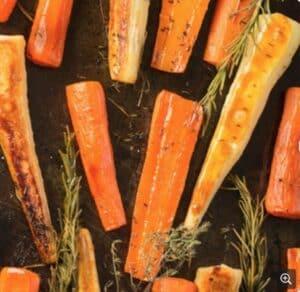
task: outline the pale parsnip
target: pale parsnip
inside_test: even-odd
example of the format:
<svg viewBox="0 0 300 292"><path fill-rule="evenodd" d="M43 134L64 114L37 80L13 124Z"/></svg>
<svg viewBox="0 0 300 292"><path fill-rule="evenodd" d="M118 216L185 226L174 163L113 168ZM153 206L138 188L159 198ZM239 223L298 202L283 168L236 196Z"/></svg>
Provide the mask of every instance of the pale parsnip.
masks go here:
<svg viewBox="0 0 300 292"><path fill-rule="evenodd" d="M269 15L261 15L259 21L258 30L254 40L250 36L246 51L239 68L235 79L226 98L216 130L210 144L205 161L193 192L193 196L189 208L184 224L186 228L192 229L199 224L215 194L228 173L241 156L245 148L249 141L258 120L264 108L271 90L275 84L290 64L293 56L299 47L300 41L300 24L281 14L276 13Z"/></svg>
<svg viewBox="0 0 300 292"><path fill-rule="evenodd" d="M226 265L222 264L221 265L213 266L208 267L198 268L195 280L195 283L199 291L204 292L238 292L241 284L243 275L242 270L238 269L234 269Z"/></svg>
<svg viewBox="0 0 300 292"><path fill-rule="evenodd" d="M56 242L54 230L52 226L49 210L42 177L35 149L27 99L27 83L24 52L25 42L23 36L9 36L1 35L0 40L0 143L6 158L12 178L16 186L16 193L21 203L28 222L36 245L42 259L46 263L53 263L56 259Z"/></svg>
<svg viewBox="0 0 300 292"><path fill-rule="evenodd" d="M146 29L150 0L110 0L109 38L109 65L110 75L113 80L131 84L135 83L137 79L145 41L146 37Z"/></svg>
<svg viewBox="0 0 300 292"><path fill-rule="evenodd" d="M100 292L100 286L99 284L97 268L95 256L94 247L92 240L91 235L88 229L82 228L79 233L78 238L78 250L79 254L78 273L78 292Z"/></svg>

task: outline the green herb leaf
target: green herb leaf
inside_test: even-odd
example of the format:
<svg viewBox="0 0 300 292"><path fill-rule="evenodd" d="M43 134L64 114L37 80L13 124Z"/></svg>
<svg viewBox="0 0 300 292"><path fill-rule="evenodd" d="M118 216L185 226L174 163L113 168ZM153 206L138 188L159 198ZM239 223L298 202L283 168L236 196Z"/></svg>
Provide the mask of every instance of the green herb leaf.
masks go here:
<svg viewBox="0 0 300 292"><path fill-rule="evenodd" d="M60 218L61 232L57 242L58 250L58 258L56 263L51 270L51 277L49 281L49 292L66 292L70 289L76 287L77 269L77 258L78 254L77 247L77 234L79 230L79 217L80 213L79 206L79 194L81 182L81 178L76 171L76 165L78 153L75 151L74 144L74 134L70 132L67 127L64 137L65 148L64 151L59 151L60 156L63 164L62 181L64 187L65 195L63 209L60 213Z"/></svg>
<svg viewBox="0 0 300 292"><path fill-rule="evenodd" d="M232 242L232 246L235 248L239 255L240 265L243 272L243 276L242 291L249 292L263 292L268 284L270 279L266 279L264 274L267 262L267 240L262 230L263 225L265 218L264 203L264 199L254 198L253 199L247 187L245 179L241 180L238 176L230 176L229 180L234 183L236 190L240 191L241 198L239 203L243 216L244 222L241 230L232 229L237 238L237 242Z"/></svg>

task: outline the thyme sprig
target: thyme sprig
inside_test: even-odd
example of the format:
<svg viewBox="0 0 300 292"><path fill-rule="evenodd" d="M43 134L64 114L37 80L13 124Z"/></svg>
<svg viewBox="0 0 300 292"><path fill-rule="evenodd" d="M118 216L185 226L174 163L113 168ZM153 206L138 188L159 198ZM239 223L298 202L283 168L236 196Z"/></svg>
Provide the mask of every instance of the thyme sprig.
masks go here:
<svg viewBox="0 0 300 292"><path fill-rule="evenodd" d="M253 13L250 18L245 21L245 25L242 30L239 34L227 48L228 53L222 63L218 66L216 75L211 82L205 95L199 102L204 108L206 113L206 119L204 128L204 132L209 121L212 113L216 109L216 105L215 101L218 95L222 95L226 81L232 78L234 72L237 67L240 63L246 49L249 37L255 38L254 37L260 13L270 13L269 4L269 0L252 0L250 4L242 9L253 10ZM235 14L240 12L239 10Z"/></svg>
<svg viewBox="0 0 300 292"><path fill-rule="evenodd" d="M252 197L247 187L245 179L241 179L237 176L230 176L229 179L240 193L241 197L239 204L244 220L242 228L239 232L235 229L232 229L238 241L231 243L238 253L241 268L243 272L243 276L242 291L249 292L263 292L268 284L270 279L266 279L264 274L267 262L267 240L262 230L262 228L265 218L264 203L264 199L256 198Z"/></svg>
<svg viewBox="0 0 300 292"><path fill-rule="evenodd" d="M65 147L64 151L59 151L60 156L63 164L62 181L65 193L63 209L59 216L61 233L58 239L58 258L56 263L51 270L51 277L49 281L49 292L65 292L76 286L76 281L77 259L78 253L77 249L76 238L79 228L79 217L80 213L79 204L79 194L81 182L81 178L76 171L76 165L78 153L75 151L74 144L74 134L70 132L68 128L64 134L64 139Z"/></svg>

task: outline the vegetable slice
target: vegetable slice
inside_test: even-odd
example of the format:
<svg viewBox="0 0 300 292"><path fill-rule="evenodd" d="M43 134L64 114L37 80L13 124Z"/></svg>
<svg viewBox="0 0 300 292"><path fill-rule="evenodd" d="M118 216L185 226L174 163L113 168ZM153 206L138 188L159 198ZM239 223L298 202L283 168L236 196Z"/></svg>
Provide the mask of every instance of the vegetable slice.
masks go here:
<svg viewBox="0 0 300 292"><path fill-rule="evenodd" d="M143 280L152 280L159 269L160 263L164 248L162 243L170 229L183 191L191 157L195 146L202 121L203 115L202 107L193 101L187 100L179 96L167 91L162 91L158 96L155 104L150 131L146 156L136 198L135 207L133 217L130 244L126 262L125 271L129 273L134 277Z"/></svg>
<svg viewBox="0 0 300 292"><path fill-rule="evenodd" d="M197 292L198 290L197 286L192 282L184 279L178 278L168 277L164 277L166 278L159 278L155 280L152 288L152 292Z"/></svg>
<svg viewBox="0 0 300 292"><path fill-rule="evenodd" d="M210 144L208 152L203 166L195 187L184 226L191 229L199 224L210 203L225 177L233 166L241 156L251 136L257 122L264 108L270 92L274 85L289 65L300 43L299 24L291 19L279 13L269 15L261 15L259 19L259 24L256 28L261 30L255 35L255 40L249 36L249 43L234 81L227 96L216 130Z"/></svg>
<svg viewBox="0 0 300 292"><path fill-rule="evenodd" d="M217 4L211 25L205 52L204 56L204 60L213 65L218 66L223 62L227 55L229 47L240 33L247 22L250 18L254 10L250 8L254 0L218 0Z"/></svg>
<svg viewBox="0 0 300 292"><path fill-rule="evenodd" d="M108 231L118 228L126 224L126 219L117 182L112 147L110 140L105 99L105 95L101 83L90 81L77 83L67 86L66 90L68 106L79 147L81 157L91 192L96 204L104 229Z"/></svg>
<svg viewBox="0 0 300 292"><path fill-rule="evenodd" d="M16 186L16 193L21 203L32 233L36 245L42 259L46 263L53 263L56 259L56 246L55 233L51 223L47 200L44 188L43 181L36 154L28 106L25 62L24 53L25 42L23 36L6 36L2 35L0 38L0 73L0 143L7 161L12 178Z"/></svg>
<svg viewBox="0 0 300 292"><path fill-rule="evenodd" d="M64 50L66 36L73 4L73 0L39 0L37 9L28 43L27 52L27 56L32 62L42 66L53 67L55 68L60 66L62 61Z"/></svg>
<svg viewBox="0 0 300 292"><path fill-rule="evenodd" d="M300 219L300 179L298 174L300 171L300 94L300 88L291 88L287 91L286 96L284 110L276 141L268 188L267 190L265 204L267 212L275 216L293 219Z"/></svg>
<svg viewBox="0 0 300 292"><path fill-rule="evenodd" d="M6 267L1 270L0 275L0 292L6 292L10 291L15 292L38 292L39 290L40 283L40 279L39 275L28 270L20 268L10 267Z"/></svg>
<svg viewBox="0 0 300 292"><path fill-rule="evenodd" d="M200 267L197 271L195 282L197 286L199 291L204 292L222 292L220 291L229 292L238 292L241 285L243 272L239 269L234 269L226 265L222 264L221 265L201 268Z"/></svg>
<svg viewBox="0 0 300 292"><path fill-rule="evenodd" d="M109 63L110 75L113 80L128 83L135 83L137 79L140 64L143 52L143 49L146 37L146 29L150 0L110 0L109 36Z"/></svg>
<svg viewBox="0 0 300 292"><path fill-rule="evenodd" d="M162 7L156 41L151 66L156 69L168 72L179 73L184 72L188 63L191 53L199 32L210 1L211 0L184 0L178 1L162 0Z"/></svg>
<svg viewBox="0 0 300 292"><path fill-rule="evenodd" d="M293 284L296 284L294 289L289 289L286 291L291 292L298 292L300 288L300 248L291 248L287 250L287 254L288 268L289 270L293 270L295 271L296 279L290 279L296 283Z"/></svg>
<svg viewBox="0 0 300 292"><path fill-rule="evenodd" d="M78 292L99 292L100 290L95 255L94 251L94 247L90 233L88 229L82 228L79 233L78 238L79 261L78 270Z"/></svg>
<svg viewBox="0 0 300 292"><path fill-rule="evenodd" d="M17 2L17 0L1 0L0 3L0 23L8 21L9 18Z"/></svg>

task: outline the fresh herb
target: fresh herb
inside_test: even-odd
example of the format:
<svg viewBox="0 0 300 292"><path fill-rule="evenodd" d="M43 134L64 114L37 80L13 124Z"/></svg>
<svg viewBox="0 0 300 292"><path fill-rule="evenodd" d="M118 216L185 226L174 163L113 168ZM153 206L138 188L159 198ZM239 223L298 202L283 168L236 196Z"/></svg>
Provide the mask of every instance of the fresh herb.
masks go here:
<svg viewBox="0 0 300 292"><path fill-rule="evenodd" d="M239 35L235 38L228 48L228 53L224 60L217 69L217 72L214 78L210 84L206 93L199 103L204 107L206 114L206 119L204 129L204 133L205 131L211 116L213 110L216 110L216 104L215 102L217 95L222 94L226 81L232 77L236 67L240 64L241 60L244 55L247 45L249 37L254 37L256 28L258 24L258 20L260 13L270 13L269 4L269 0L253 0L248 6L242 9L253 10L253 14L251 16L249 20L247 19L246 23ZM239 13L240 11L235 12Z"/></svg>
<svg viewBox="0 0 300 292"><path fill-rule="evenodd" d="M235 228L233 231L237 238L237 242L232 242L232 246L235 248L239 255L240 265L243 272L243 276L242 291L249 292L263 292L268 284L270 279L265 277L264 274L267 262L267 240L262 230L262 227L265 219L264 200L259 198L253 199L247 187L245 179L241 180L238 176L230 176L229 178L231 182L233 182L236 188L240 193L241 197L239 205L243 215L244 222L241 230L239 233Z"/></svg>
<svg viewBox="0 0 300 292"><path fill-rule="evenodd" d="M17 3L17 6L21 12L26 18L28 20L31 22L33 22L33 17L24 7L19 0Z"/></svg>
<svg viewBox="0 0 300 292"><path fill-rule="evenodd" d="M199 236L204 233L208 231L210 224L209 222L204 222L204 223L191 230L189 230L180 225L176 228L172 228L168 236L165 243L165 251L163 257L163 267L167 268L165 272L168 272L168 266L170 265L174 266L179 270L185 263L191 264L192 260L196 255L196 249L201 243ZM176 273L179 271L175 270L174 272Z"/></svg>
<svg viewBox="0 0 300 292"><path fill-rule="evenodd" d="M113 273L115 280L115 290L116 292L120 292L120 281L122 274L120 270L120 265L122 264L122 260L121 259L118 255L118 252L117 245L121 244L123 242L120 240L114 240L112 243L111 247L111 251L113 268Z"/></svg>
<svg viewBox="0 0 300 292"><path fill-rule="evenodd" d="M59 152L63 165L62 179L65 195L63 206L63 212L59 215L61 233L58 239L58 258L56 263L51 270L51 276L49 283L50 292L65 292L76 286L76 281L77 259L78 253L77 249L76 238L79 228L79 217L80 213L79 206L79 195L81 180L76 171L76 165L78 153L75 151L74 144L74 134L69 132L68 127L64 136L65 150Z"/></svg>

